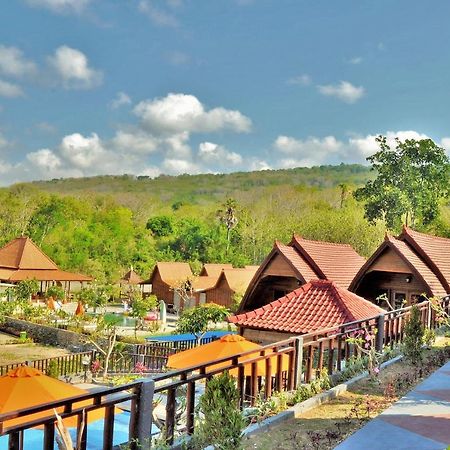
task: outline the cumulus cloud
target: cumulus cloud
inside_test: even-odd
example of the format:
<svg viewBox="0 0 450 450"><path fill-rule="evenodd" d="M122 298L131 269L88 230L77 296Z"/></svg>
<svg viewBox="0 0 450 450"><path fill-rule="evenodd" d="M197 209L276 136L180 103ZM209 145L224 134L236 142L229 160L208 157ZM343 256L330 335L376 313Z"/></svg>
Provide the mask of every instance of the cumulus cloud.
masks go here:
<svg viewBox="0 0 450 450"><path fill-rule="evenodd" d="M325 164L336 164L341 162L348 163L365 163L367 157L372 155L380 149L375 139L379 134L370 134L365 136L352 136L346 140L339 140L333 136L328 136L324 138L312 137L304 139L297 139L293 137L285 136L279 136L275 141L273 146L283 157L279 161L278 166L283 168L300 167L308 167ZM386 136L388 144L392 147L395 147L395 138L399 138L402 141L409 139L413 139L420 140L430 138L425 134L410 130L404 130L402 131L388 131L380 134ZM441 142L442 146L446 137ZM450 137L447 143L450 145Z"/></svg>
<svg viewBox="0 0 450 450"><path fill-rule="evenodd" d="M11 77L18 77L18 78L26 76L34 75L37 70L35 63L25 58L22 51L15 47L8 47L0 44L0 74Z"/></svg>
<svg viewBox="0 0 450 450"><path fill-rule="evenodd" d="M130 105L132 103L131 99L126 93L122 92L118 92L115 98L111 101L110 105L112 109L117 109L121 107L126 105Z"/></svg>
<svg viewBox="0 0 450 450"><path fill-rule="evenodd" d="M28 154L27 155L27 159L34 165L38 168L42 169L46 171L53 171L61 167L61 162L60 158L56 155L49 149L42 149Z"/></svg>
<svg viewBox="0 0 450 450"><path fill-rule="evenodd" d="M12 98L17 97L25 95L24 94L21 88L16 84L5 81L0 79L0 96Z"/></svg>
<svg viewBox="0 0 450 450"><path fill-rule="evenodd" d="M99 137L96 133L92 133L90 137L85 137L79 133L75 133L64 137L61 143L60 150L63 157L75 167L82 169L90 168L95 162L100 162L106 155L106 153L102 143Z"/></svg>
<svg viewBox="0 0 450 450"><path fill-rule="evenodd" d="M237 110L230 110L220 107L206 110L202 103L193 95L170 93L166 97L143 101L135 107L134 112L141 120L142 125L153 132L158 133L201 132L213 132L221 130L229 130L237 132L249 132L251 128L251 120Z"/></svg>
<svg viewBox="0 0 450 450"><path fill-rule="evenodd" d="M41 7L49 10L55 13L62 14L67 14L74 13L79 14L84 11L91 1L92 0L25 0L29 5L35 7Z"/></svg>
<svg viewBox="0 0 450 450"><path fill-rule="evenodd" d="M176 17L171 13L156 6L152 0L141 0L138 5L138 10L145 15L156 25L164 27L178 27L179 23ZM170 7L176 6L176 4L172 3L168 3Z"/></svg>
<svg viewBox="0 0 450 450"><path fill-rule="evenodd" d="M347 81L342 81L338 84L322 85L317 85L318 90L322 95L335 97L349 104L354 103L361 99L365 95L365 91L364 87L360 86L355 86Z"/></svg>
<svg viewBox="0 0 450 450"><path fill-rule="evenodd" d="M67 89L90 89L101 84L103 79L103 75L101 71L94 69L90 67L88 59L84 53L79 50L64 45L57 48L54 54L48 58L49 63L60 79L63 86Z"/></svg>
<svg viewBox="0 0 450 450"><path fill-rule="evenodd" d="M221 146L217 144L209 142L204 142L199 144L198 158L203 162L207 164L212 164L222 166L234 166L242 164L243 160L242 156L236 152L232 152Z"/></svg>
<svg viewBox="0 0 450 450"><path fill-rule="evenodd" d="M312 81L310 76L306 74L301 74L303 75L296 76L291 78L287 80L287 84L294 85L299 85L306 86L310 85Z"/></svg>
<svg viewBox="0 0 450 450"><path fill-rule="evenodd" d="M128 131L122 130L118 130L112 141L112 146L120 151L144 154L151 154L156 151L160 142L152 136L140 130L132 130Z"/></svg>

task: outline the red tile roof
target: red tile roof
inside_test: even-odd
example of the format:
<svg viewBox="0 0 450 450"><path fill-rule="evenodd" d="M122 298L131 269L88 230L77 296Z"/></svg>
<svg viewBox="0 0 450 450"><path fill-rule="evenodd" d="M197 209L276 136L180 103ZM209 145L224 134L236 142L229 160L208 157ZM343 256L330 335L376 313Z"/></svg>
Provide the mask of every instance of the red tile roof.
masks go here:
<svg viewBox="0 0 450 450"><path fill-rule="evenodd" d="M326 280L313 280L281 298L253 311L230 317L230 322L245 327L292 333L303 334L332 327L357 320L365 319L377 316L385 311L372 303L338 286L334 282Z"/></svg>
<svg viewBox="0 0 450 450"><path fill-rule="evenodd" d="M447 292L449 292L450 280L450 239L439 237L418 232L404 226L402 234L397 238L406 242L418 253L419 253L434 272L441 282L446 288Z"/></svg>
<svg viewBox="0 0 450 450"><path fill-rule="evenodd" d="M298 236L294 235L291 245L306 259L317 274L316 278L320 278L332 280L341 287L348 288L354 277L365 262L365 259L356 252L350 245L310 240L304 239Z"/></svg>
<svg viewBox="0 0 450 450"><path fill-rule="evenodd" d="M291 264L293 267L303 279L304 282L321 277L311 267L309 263L302 257L294 247L284 245L278 242L275 242L275 246Z"/></svg>

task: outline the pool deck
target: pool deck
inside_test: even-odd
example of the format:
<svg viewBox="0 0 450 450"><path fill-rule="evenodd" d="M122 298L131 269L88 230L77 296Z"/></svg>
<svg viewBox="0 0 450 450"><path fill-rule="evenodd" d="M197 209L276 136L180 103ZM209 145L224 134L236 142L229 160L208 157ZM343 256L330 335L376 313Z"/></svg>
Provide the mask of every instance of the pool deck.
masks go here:
<svg viewBox="0 0 450 450"><path fill-rule="evenodd" d="M387 449L396 450L442 450L447 449L450 443L450 362L448 362L397 402L335 448L337 450L383 450Z"/></svg>

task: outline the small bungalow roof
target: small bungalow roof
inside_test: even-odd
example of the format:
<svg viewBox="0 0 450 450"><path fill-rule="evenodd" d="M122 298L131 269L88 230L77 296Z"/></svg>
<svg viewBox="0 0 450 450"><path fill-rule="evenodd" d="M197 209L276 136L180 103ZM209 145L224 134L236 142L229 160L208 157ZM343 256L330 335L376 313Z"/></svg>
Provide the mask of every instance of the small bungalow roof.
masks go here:
<svg viewBox="0 0 450 450"><path fill-rule="evenodd" d="M160 277L164 283L172 287L174 287L182 281L193 278L193 274L189 264L182 262L157 262L155 266L149 279L141 282L140 284L152 284L156 273L159 273Z"/></svg>
<svg viewBox="0 0 450 450"><path fill-rule="evenodd" d="M216 285L218 285L222 279L225 279L232 290L235 292L243 293L247 288L255 273L256 273L256 269L242 268L235 268L233 269L223 270L217 281Z"/></svg>
<svg viewBox="0 0 450 450"><path fill-rule="evenodd" d="M358 320L369 319L386 311L361 297L342 288L332 281L324 280L313 280L283 297L255 310L229 317L231 323L244 327L300 334L304 334Z"/></svg>
<svg viewBox="0 0 450 450"><path fill-rule="evenodd" d="M201 271L199 275L202 276L209 276L218 278L223 269L231 269L233 268L232 264L226 263L208 263L204 264Z"/></svg>

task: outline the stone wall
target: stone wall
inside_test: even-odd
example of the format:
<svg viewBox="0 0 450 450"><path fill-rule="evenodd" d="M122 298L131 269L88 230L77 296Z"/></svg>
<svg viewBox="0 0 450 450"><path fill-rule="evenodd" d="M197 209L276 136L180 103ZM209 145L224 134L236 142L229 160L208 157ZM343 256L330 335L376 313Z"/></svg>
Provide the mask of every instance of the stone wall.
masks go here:
<svg viewBox="0 0 450 450"><path fill-rule="evenodd" d="M72 351L85 351L90 350L92 346L86 343L85 337L75 332L65 330L49 326L30 322L14 318L6 317L0 326L0 330L17 334L22 331L26 332L28 337L32 338L36 342L43 344L66 348Z"/></svg>

